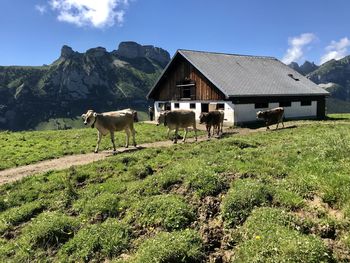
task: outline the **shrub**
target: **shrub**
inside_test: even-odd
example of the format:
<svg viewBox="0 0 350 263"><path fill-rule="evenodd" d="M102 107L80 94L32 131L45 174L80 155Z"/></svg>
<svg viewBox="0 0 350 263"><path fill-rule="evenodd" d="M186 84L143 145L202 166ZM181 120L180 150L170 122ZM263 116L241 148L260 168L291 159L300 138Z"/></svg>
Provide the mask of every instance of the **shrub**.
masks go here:
<svg viewBox="0 0 350 263"><path fill-rule="evenodd" d="M233 226L242 223L249 215L251 211L255 206L259 206L265 203L267 203L270 195L267 188L264 184L259 182L252 179L245 179L234 182L232 186L228 192L223 200L222 205L222 209L223 217L229 226Z"/></svg>
<svg viewBox="0 0 350 263"><path fill-rule="evenodd" d="M70 217L58 212L43 212L36 218L27 226L23 230L23 241L30 247L40 247L44 248L53 247L57 247L64 243L73 236L79 225L76 219Z"/></svg>
<svg viewBox="0 0 350 263"><path fill-rule="evenodd" d="M17 207L11 208L3 212L0 216L0 234L2 234L8 229L13 226L17 225L22 222L24 222L28 220L34 216L35 214L39 213L45 208L45 204L39 201L35 201L23 205L19 207Z"/></svg>
<svg viewBox="0 0 350 263"><path fill-rule="evenodd" d="M294 209L302 208L305 204L305 203L304 199L297 194L291 191L281 188L277 186L277 187L272 189L273 193L273 203L279 205L283 206L287 208Z"/></svg>
<svg viewBox="0 0 350 263"><path fill-rule="evenodd" d="M222 179L217 175L211 171L207 169L202 169L198 167L197 166L198 170L196 172L192 173L185 177L185 181L189 187L193 190L201 197L207 196L210 195L215 195L221 192L225 186L225 185Z"/></svg>
<svg viewBox="0 0 350 263"><path fill-rule="evenodd" d="M184 230L184 231L168 233L160 233L154 237L145 241L139 248L136 253L135 258L130 262L141 263L163 263L167 262L169 263L173 262L180 263L189 263L202 262L203 257L203 253L202 242L197 232L190 230Z"/></svg>
<svg viewBox="0 0 350 263"><path fill-rule="evenodd" d="M153 226L154 227L160 226L168 230L180 229L185 227L192 221L195 216L190 206L186 203L184 199L178 196L174 195L161 195L149 197L134 205L129 211L126 217L129 222L135 221L135 223L143 227Z"/></svg>
<svg viewBox="0 0 350 263"><path fill-rule="evenodd" d="M85 216L90 217L102 216L102 218L105 218L109 216L116 216L118 213L118 206L120 198L115 194L109 193L102 193L92 198L85 197L87 198L79 199L74 205L73 203L73 208L81 213Z"/></svg>
<svg viewBox="0 0 350 263"><path fill-rule="evenodd" d="M90 225L83 229L82 229L70 240L61 248L58 254L59 261L67 262L88 261L92 259L97 260L97 259L101 260L107 257L111 258L118 255L122 250L127 248L130 240L130 229L125 225L121 224L114 219L107 219L106 221L100 224Z"/></svg>
<svg viewBox="0 0 350 263"><path fill-rule="evenodd" d="M258 208L252 212L251 216L246 221L240 231L243 238L243 242L239 244L235 251L235 255L232 262L329 262L331 258L325 245L320 239L310 235L304 235L294 229L298 228L294 222L295 218L291 215L280 209L268 208Z"/></svg>

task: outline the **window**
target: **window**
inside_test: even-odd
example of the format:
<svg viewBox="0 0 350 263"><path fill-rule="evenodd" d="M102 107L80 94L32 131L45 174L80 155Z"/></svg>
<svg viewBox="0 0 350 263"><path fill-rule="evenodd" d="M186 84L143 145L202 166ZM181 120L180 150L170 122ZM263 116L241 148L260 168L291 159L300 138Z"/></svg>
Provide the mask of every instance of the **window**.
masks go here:
<svg viewBox="0 0 350 263"><path fill-rule="evenodd" d="M255 107L256 109L259 108L268 108L268 103L266 102L267 103L264 102L262 103L255 103Z"/></svg>
<svg viewBox="0 0 350 263"><path fill-rule="evenodd" d="M218 103L216 106L216 110L224 110L224 103Z"/></svg>
<svg viewBox="0 0 350 263"><path fill-rule="evenodd" d="M298 77L297 79L293 74L288 74L288 76L296 81L299 81Z"/></svg>
<svg viewBox="0 0 350 263"><path fill-rule="evenodd" d="M168 102L163 103L165 102L160 102L159 101L158 106L161 111L170 110L171 110L171 104Z"/></svg>
<svg viewBox="0 0 350 263"><path fill-rule="evenodd" d="M209 104L207 103L202 103L201 106L201 112L209 112Z"/></svg>
<svg viewBox="0 0 350 263"><path fill-rule="evenodd" d="M158 106L160 110L165 110L165 103L158 103Z"/></svg>
<svg viewBox="0 0 350 263"><path fill-rule="evenodd" d="M177 82L176 85L177 89L175 97L178 101L180 99L183 100L194 100L195 98L195 90L196 86L194 81L187 77L181 81Z"/></svg>
<svg viewBox="0 0 350 263"><path fill-rule="evenodd" d="M283 102L279 102L279 107L291 107L291 101L281 101Z"/></svg>
<svg viewBox="0 0 350 263"><path fill-rule="evenodd" d="M179 108L179 103L174 103L174 108L177 109Z"/></svg>
<svg viewBox="0 0 350 263"><path fill-rule="evenodd" d="M181 97L185 99L191 99L191 87L189 86L186 86L182 87L182 95Z"/></svg>
<svg viewBox="0 0 350 263"><path fill-rule="evenodd" d="M310 100L302 100L301 102L301 106L311 106L312 105L312 101Z"/></svg>
<svg viewBox="0 0 350 263"><path fill-rule="evenodd" d="M196 104L194 103L190 103L190 109L196 109Z"/></svg>

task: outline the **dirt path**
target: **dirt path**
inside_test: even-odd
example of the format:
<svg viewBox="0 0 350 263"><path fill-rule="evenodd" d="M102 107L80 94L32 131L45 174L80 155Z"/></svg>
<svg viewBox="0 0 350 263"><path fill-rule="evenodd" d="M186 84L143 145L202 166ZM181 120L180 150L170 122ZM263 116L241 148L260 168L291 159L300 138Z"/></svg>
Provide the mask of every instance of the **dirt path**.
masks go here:
<svg viewBox="0 0 350 263"><path fill-rule="evenodd" d="M36 174L47 172L51 170L59 170L66 169L72 166L82 165L90 163L101 160L113 155L113 151L102 151L96 154L94 153L81 154L66 156L55 159L47 160L28 165L7 169L0 171L0 185L1 185L19 180L24 177ZM131 152L146 148L165 147L169 147L173 145L173 142L169 140L165 141L160 141L151 143L147 143L141 144L136 147L124 148L117 148L117 153ZM230 133L239 133L243 134L248 132L249 129L239 129L240 133L237 129L233 130L230 130ZM207 141L206 136L198 136L198 142ZM193 143L195 139L191 138L186 139L186 143ZM183 143L180 139L177 143Z"/></svg>

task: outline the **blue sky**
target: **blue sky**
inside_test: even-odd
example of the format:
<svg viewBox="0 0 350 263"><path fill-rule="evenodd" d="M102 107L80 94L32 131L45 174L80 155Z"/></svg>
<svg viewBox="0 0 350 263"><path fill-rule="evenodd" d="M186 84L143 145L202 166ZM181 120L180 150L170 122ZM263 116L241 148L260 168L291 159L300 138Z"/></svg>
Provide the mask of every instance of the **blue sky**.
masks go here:
<svg viewBox="0 0 350 263"><path fill-rule="evenodd" d="M287 63L291 61L302 62L306 59L318 64L333 58L338 59L350 53L350 26L349 22L350 0L295 0L291 1L275 0L223 0L219 1L201 0L0 0L0 65L36 65L49 64L59 57L61 47L65 44L80 52L84 52L90 48L98 46L106 47L110 51L116 49L120 41L135 41L144 45L149 44L164 48L172 55L179 48L240 54L273 56Z"/></svg>

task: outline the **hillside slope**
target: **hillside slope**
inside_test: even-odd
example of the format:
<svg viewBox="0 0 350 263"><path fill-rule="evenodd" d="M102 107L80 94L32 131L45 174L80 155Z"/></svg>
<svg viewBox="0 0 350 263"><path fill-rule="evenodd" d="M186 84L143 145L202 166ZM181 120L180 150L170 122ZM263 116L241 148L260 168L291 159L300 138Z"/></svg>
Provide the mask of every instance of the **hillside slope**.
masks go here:
<svg viewBox="0 0 350 263"><path fill-rule="evenodd" d="M254 133L248 136L238 135L227 135L219 140L197 143L175 145L169 148L146 149L136 152L121 154L91 164L62 171L54 171L29 177L16 183L0 186L0 262L7 262L120 262L141 263L181 262L187 263L208 262L350 262L350 191L349 169L350 129L349 115L340 121L310 121L306 124L293 126L275 131Z"/></svg>
<svg viewBox="0 0 350 263"><path fill-rule="evenodd" d="M90 49L83 53L76 52L67 46L63 46L60 57L51 64L40 67L22 67L18 66L0 67L0 129L9 129L16 130L33 128L41 121L59 117L75 117L88 109L93 108L98 111L116 109L129 106L136 107L140 105L146 106L145 96L160 73L170 59L169 53L162 49L151 46L142 46L134 42L121 42L117 51L108 52L105 48L99 47Z"/></svg>

